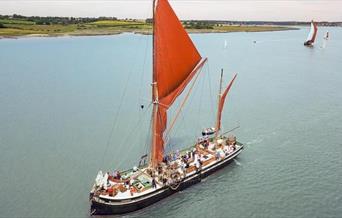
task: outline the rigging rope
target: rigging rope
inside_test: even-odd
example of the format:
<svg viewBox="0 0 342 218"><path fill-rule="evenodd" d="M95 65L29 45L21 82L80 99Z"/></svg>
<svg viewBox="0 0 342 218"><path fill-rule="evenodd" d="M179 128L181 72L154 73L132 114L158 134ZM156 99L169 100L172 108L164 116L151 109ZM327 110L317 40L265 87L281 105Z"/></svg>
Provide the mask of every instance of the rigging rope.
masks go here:
<svg viewBox="0 0 342 218"><path fill-rule="evenodd" d="M108 149L112 139L114 131L115 130L117 129L117 123L118 119L123 103L123 101L125 97L127 92L127 88L130 80L133 73L133 70L134 64L129 66L131 67L130 68L128 76L124 86L123 94L122 94L120 99L119 102L119 106L116 112L114 117L113 122L108 139L104 150L102 161L102 165L104 165L105 159L105 157L108 151ZM141 40L141 38L138 39ZM134 54L137 55L137 53Z"/></svg>
<svg viewBox="0 0 342 218"><path fill-rule="evenodd" d="M198 77L202 70L202 68L200 68L199 71L193 81L189 89L189 90L181 104L174 118L171 123L169 128L166 132L165 136L166 138L168 137L170 132L174 126L175 122L177 119L179 115L182 110L183 107L188 99L193 88L196 82Z"/></svg>
<svg viewBox="0 0 342 218"><path fill-rule="evenodd" d="M202 101L204 89L204 84L205 84L204 82L207 75L205 73L205 77L202 80L201 86L201 90L199 103L198 110L198 120L197 118L198 123L197 125L201 128L203 128L201 124L202 124L202 118L201 114L202 110L201 112L202 108ZM206 65L205 67L207 67Z"/></svg>
<svg viewBox="0 0 342 218"><path fill-rule="evenodd" d="M126 137L123 141L125 142L128 141L128 140L132 134L133 133L134 135L139 127L140 129L140 125L142 121L145 116L144 116L147 112L148 110L145 110L143 116L140 117L136 125L135 124L131 131L129 131L128 135ZM127 150L124 151L127 153L131 153L132 149L136 147L132 146L127 146ZM118 165L116 166L121 167L121 165L125 160L122 158L121 158L119 163L116 164ZM152 105L151 103L148 107L149 110L150 108L151 104Z"/></svg>
<svg viewBox="0 0 342 218"><path fill-rule="evenodd" d="M212 117L213 115L213 120L215 120L214 106L212 105L214 105L213 100L212 93L211 82L210 73L210 69L209 60L207 65L208 65L207 71L208 69L208 73L209 89L210 98L211 108L210 106Z"/></svg>

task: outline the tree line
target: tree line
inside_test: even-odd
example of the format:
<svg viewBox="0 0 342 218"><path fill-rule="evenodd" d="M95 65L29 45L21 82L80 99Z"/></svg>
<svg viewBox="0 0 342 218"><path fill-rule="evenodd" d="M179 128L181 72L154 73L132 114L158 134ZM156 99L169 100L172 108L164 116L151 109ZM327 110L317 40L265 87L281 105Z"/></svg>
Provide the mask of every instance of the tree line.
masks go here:
<svg viewBox="0 0 342 218"><path fill-rule="evenodd" d="M115 17L103 17L93 18L85 17L87 18L65 17L50 17L30 16L24 16L15 14L13 15L0 15L0 19L3 19L16 21L16 20L32 22L38 25L43 25L62 24L62 25L77 24L88 23L97 21L102 20L117 20L117 18ZM0 23L0 27L4 25Z"/></svg>

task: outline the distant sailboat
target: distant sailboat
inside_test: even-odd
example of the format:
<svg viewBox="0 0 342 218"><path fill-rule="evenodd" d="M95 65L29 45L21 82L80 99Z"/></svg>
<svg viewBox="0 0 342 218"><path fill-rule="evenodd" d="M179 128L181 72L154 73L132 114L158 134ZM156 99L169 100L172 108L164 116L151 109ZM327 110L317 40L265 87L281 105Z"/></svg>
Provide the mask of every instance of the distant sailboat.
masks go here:
<svg viewBox="0 0 342 218"><path fill-rule="evenodd" d="M304 43L305 46L313 46L314 43L316 38L318 27L317 29L317 24L313 21L311 21L311 26L309 34L306 41Z"/></svg>
<svg viewBox="0 0 342 218"><path fill-rule="evenodd" d="M323 39L322 46L321 46L324 50L326 48L328 39L329 39L329 32L327 31Z"/></svg>
<svg viewBox="0 0 342 218"><path fill-rule="evenodd" d="M245 146L237 141L235 136L225 136L229 131L221 134L221 116L226 97L236 77L236 74L226 88L222 90L222 72L218 100L218 105L215 128L204 129L200 137L194 140L194 145L166 155L165 148L168 144L166 139L187 98L190 93L194 83L199 75L200 70L208 58L202 58L171 7L168 0L153 0L153 51L152 94L151 135L150 154L142 156L138 166L131 169L104 174L100 171L90 192L91 214L121 214L131 212L143 208L201 181L205 177L232 162L240 153ZM167 124L168 116L167 112L177 98L191 81L193 81L186 96L169 126ZM144 163L148 157L148 163ZM126 146L136 146L128 144Z"/></svg>
<svg viewBox="0 0 342 218"><path fill-rule="evenodd" d="M226 49L228 44L226 39L224 42L224 49Z"/></svg>
<svg viewBox="0 0 342 218"><path fill-rule="evenodd" d="M329 38L329 31L327 31L324 37L325 40L328 40Z"/></svg>

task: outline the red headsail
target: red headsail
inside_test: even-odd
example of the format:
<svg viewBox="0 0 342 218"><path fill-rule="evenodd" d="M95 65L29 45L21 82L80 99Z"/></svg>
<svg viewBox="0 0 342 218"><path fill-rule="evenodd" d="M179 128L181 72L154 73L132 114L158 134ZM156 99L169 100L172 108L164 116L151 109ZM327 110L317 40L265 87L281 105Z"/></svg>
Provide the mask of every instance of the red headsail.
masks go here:
<svg viewBox="0 0 342 218"><path fill-rule="evenodd" d="M167 110L181 93L205 61L201 57L170 5L167 0L156 0L154 6L154 29L153 52L153 84L154 82L153 101L159 105L155 104L153 120L154 125L152 138L152 163L154 164L160 162L163 157L164 146L163 137L163 133L166 128L167 120Z"/></svg>

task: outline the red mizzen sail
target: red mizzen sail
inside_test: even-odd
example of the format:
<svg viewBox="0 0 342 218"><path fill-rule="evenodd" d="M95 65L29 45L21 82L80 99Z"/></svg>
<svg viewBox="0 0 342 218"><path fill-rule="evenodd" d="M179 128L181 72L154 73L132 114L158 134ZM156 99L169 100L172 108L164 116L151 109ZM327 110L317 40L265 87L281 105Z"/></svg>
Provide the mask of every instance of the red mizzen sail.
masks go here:
<svg viewBox="0 0 342 218"><path fill-rule="evenodd" d="M217 134L221 127L221 116L225 101L227 95L233 83L237 76L237 74L235 74L235 75L223 93L220 97L218 107L217 118L216 131Z"/></svg>
<svg viewBox="0 0 342 218"><path fill-rule="evenodd" d="M154 3L154 22L153 57L153 101L155 102L153 112L152 155L152 165L162 161L164 149L163 134L166 128L167 122L167 110L182 92L196 73L204 63L206 59L202 59L199 53L169 4L168 0L156 0Z"/></svg>

